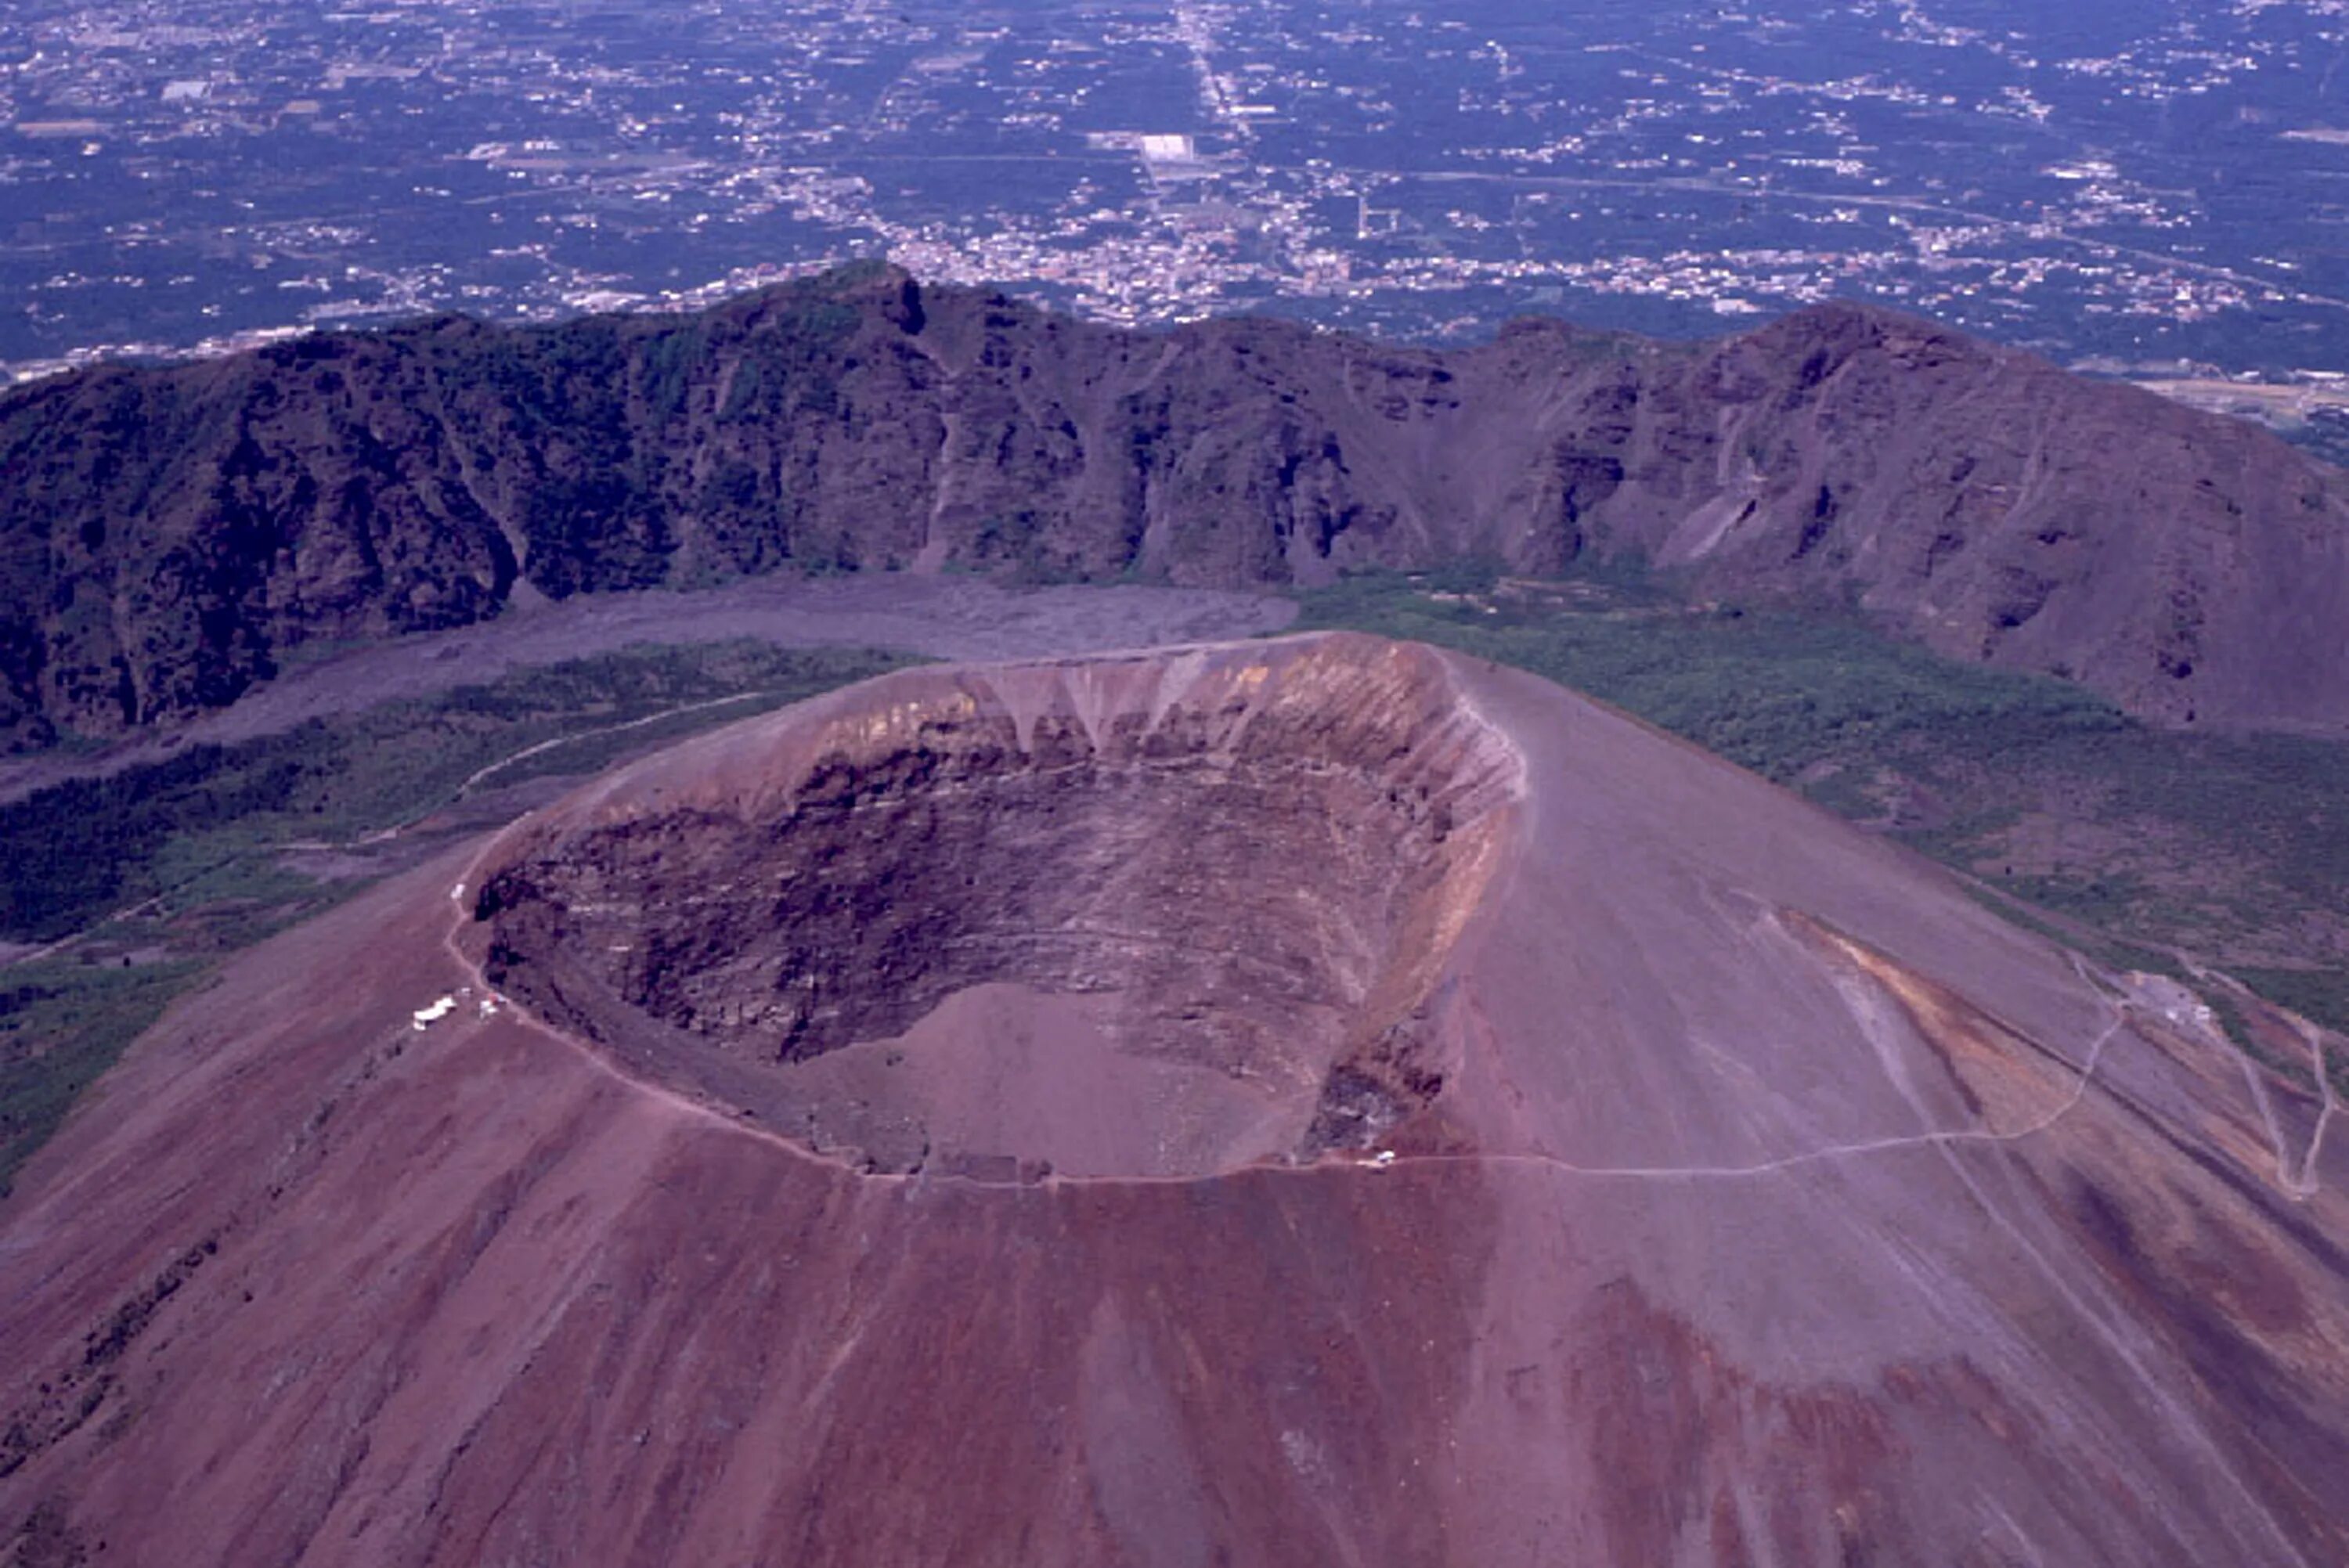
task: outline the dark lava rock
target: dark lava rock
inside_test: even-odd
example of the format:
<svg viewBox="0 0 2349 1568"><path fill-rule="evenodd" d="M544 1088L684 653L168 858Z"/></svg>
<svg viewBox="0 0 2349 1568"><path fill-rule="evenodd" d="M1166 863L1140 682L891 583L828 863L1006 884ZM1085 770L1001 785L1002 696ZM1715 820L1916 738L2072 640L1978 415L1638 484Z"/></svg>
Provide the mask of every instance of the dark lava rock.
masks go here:
<svg viewBox="0 0 2349 1568"><path fill-rule="evenodd" d="M376 333L318 335L202 365L80 372L0 397L0 727L21 747L69 727L97 734L231 700L302 643L468 624L523 598L707 583L764 572L968 568L1035 579L1141 578L1204 585L1316 583L1352 567L1489 558L1537 573L1592 556L1687 567L1709 593L1861 607L1895 632L1960 656L2069 676L2158 719L2349 726L2349 478L2257 430L1872 307L1826 304L1718 344L1669 345L1527 319L1480 346L1443 353L1393 347L1262 319L1212 322L1162 334L1120 331L868 265L739 298L697 316L602 317L509 329L447 316Z"/></svg>

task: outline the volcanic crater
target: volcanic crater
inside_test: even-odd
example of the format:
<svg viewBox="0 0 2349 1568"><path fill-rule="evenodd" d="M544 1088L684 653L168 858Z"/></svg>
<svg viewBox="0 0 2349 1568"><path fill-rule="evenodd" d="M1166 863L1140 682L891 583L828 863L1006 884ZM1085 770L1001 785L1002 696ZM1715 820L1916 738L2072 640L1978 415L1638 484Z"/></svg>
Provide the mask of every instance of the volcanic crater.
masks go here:
<svg viewBox="0 0 2349 1568"><path fill-rule="evenodd" d="M2108 970L2003 921L1939 871L1724 763L1525 673L1373 638L1327 635L1083 661L909 670L674 748L271 940L169 1013L26 1171L0 1237L0 1561L440 1564L789 1562L801 1568L967 1563L1184 1568L1207 1563L2190 1563L2326 1568L2349 1561L2349 1163L2329 1092L2255 1068L2180 982Z"/></svg>
<svg viewBox="0 0 2349 1568"><path fill-rule="evenodd" d="M1445 663L1426 650L1334 634L1129 657L906 672L666 754L503 837L481 863L471 934L489 978L550 1024L594 1043L630 1068L869 1170L1018 1181L1043 1174L1185 1176L1374 1144L1435 1096L1444 1076L1425 1025L1448 956L1497 863L1524 771L1511 743L1479 717Z"/></svg>

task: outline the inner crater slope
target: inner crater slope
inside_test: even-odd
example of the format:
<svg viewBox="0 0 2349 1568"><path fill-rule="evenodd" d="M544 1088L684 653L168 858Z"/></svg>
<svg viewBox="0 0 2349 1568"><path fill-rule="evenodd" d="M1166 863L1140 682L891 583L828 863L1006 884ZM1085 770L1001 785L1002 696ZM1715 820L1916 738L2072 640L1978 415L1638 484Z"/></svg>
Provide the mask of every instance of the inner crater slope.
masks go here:
<svg viewBox="0 0 2349 1568"><path fill-rule="evenodd" d="M1444 1082L1425 1021L1454 949L1506 851L1525 770L1511 743L1480 717L1445 659L1429 650L1333 634L1130 656L902 672L662 754L508 831L481 862L467 938L492 980L549 1024L591 1042L629 1069L868 1169L1019 1181L1041 1174L1192 1175L1373 1143L1431 1102Z"/></svg>

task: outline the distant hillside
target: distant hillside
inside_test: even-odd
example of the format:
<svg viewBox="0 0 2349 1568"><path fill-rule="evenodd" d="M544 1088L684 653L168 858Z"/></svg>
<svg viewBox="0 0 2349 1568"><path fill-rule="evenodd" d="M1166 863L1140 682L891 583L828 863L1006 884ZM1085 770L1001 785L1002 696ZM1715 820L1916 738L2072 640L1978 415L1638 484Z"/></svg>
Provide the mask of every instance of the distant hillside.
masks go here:
<svg viewBox="0 0 2349 1568"><path fill-rule="evenodd" d="M202 365L89 370L0 397L0 734L20 748L229 702L302 645L466 624L533 596L706 583L763 572L962 568L1038 578L1139 578L1215 585L1315 583L1357 565L1420 566L1472 555L1544 573L1591 558L1682 568L1711 595L1860 605L1894 632L1969 658L2070 676L2150 717L2205 723L2349 727L2349 477L2256 430L1884 311L1829 304L1712 345L1664 345L1529 319L1485 346L1445 353L1402 349L1264 320L1216 321L1163 335L1118 331L869 265L737 299L699 316L598 317L527 329L442 316L379 333L319 335Z"/></svg>

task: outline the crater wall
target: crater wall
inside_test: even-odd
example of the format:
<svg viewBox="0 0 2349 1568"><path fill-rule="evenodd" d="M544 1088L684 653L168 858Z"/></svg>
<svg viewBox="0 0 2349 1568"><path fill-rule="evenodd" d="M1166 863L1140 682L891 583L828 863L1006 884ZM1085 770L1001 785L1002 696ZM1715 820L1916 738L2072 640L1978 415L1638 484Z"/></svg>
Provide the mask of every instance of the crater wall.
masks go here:
<svg viewBox="0 0 2349 1568"><path fill-rule="evenodd" d="M1441 1086L1441 1068L1418 1037L1446 955L1482 892L1521 772L1511 747L1479 718L1433 652L1335 635L1119 660L1048 663L886 677L811 711L748 726L622 779L571 814L527 828L490 861L473 901L492 977L545 1018L877 1166L899 1170L937 1157L1176 1171L1369 1140ZM1058 1123L1117 1130L1123 1155Z"/></svg>

